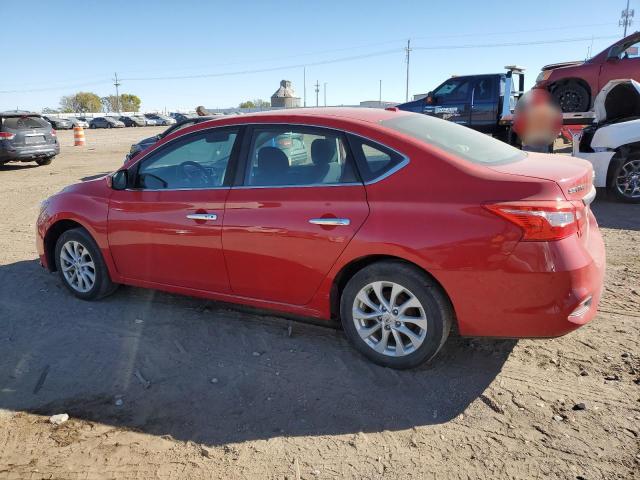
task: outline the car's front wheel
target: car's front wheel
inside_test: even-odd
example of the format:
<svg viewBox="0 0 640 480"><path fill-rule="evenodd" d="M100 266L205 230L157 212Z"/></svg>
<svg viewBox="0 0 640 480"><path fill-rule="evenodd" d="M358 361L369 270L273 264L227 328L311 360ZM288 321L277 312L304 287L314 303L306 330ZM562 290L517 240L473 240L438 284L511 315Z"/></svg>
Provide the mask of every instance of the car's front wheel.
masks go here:
<svg viewBox="0 0 640 480"><path fill-rule="evenodd" d="M112 293L118 287L111 280L98 246L88 232L83 227L64 231L56 242L55 253L55 259L56 267L64 285L77 297L86 300L98 299Z"/></svg>
<svg viewBox="0 0 640 480"><path fill-rule="evenodd" d="M422 271L408 264L398 261L384 261L369 265L354 275L345 286L341 298L341 322L348 338L355 348L375 363L387 367L402 369L415 367L433 358L447 339L454 316L452 307L446 295L438 285Z"/></svg>
<svg viewBox="0 0 640 480"><path fill-rule="evenodd" d="M556 88L553 92L553 98L563 112L586 112L589 108L589 93L586 88L576 82L571 81Z"/></svg>
<svg viewBox="0 0 640 480"><path fill-rule="evenodd" d="M609 182L608 189L616 198L625 202L634 203L640 203L640 154L636 153L633 158L614 158L613 170Z"/></svg>

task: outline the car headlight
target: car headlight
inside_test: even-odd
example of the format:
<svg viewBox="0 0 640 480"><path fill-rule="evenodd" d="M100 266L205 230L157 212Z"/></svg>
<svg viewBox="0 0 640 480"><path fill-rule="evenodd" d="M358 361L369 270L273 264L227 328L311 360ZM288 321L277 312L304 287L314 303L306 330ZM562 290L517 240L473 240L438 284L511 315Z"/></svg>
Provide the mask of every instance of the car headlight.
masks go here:
<svg viewBox="0 0 640 480"><path fill-rule="evenodd" d="M48 198L40 202L39 209L39 214L40 214L46 209L50 202L50 199Z"/></svg>
<svg viewBox="0 0 640 480"><path fill-rule="evenodd" d="M544 70L540 72L536 79L536 83L539 83L548 79L552 71L553 70Z"/></svg>

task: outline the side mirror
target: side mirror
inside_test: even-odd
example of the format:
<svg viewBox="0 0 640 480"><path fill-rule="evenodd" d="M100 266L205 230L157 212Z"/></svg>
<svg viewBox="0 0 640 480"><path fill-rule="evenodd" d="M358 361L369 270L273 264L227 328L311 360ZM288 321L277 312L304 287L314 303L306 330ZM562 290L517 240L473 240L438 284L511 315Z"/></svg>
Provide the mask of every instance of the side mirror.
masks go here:
<svg viewBox="0 0 640 480"><path fill-rule="evenodd" d="M128 170L120 170L116 172L111 176L111 185L112 189L117 190L123 190L127 188L128 184Z"/></svg>
<svg viewBox="0 0 640 480"><path fill-rule="evenodd" d="M620 49L620 47L613 46L609 51L607 57L607 61L615 61L619 59Z"/></svg>

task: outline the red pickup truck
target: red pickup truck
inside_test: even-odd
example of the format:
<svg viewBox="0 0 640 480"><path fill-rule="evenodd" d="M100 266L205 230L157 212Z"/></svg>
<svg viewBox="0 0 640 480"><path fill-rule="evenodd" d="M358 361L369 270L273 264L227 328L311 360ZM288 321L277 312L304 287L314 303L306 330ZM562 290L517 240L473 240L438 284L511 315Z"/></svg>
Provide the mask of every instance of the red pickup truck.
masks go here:
<svg viewBox="0 0 640 480"><path fill-rule="evenodd" d="M548 90L561 108L563 112L584 112L590 109L597 94L610 80L619 79L632 79L640 82L640 32L635 32L610 46L595 56L585 61L567 62L544 66L536 81L534 88L543 88Z"/></svg>

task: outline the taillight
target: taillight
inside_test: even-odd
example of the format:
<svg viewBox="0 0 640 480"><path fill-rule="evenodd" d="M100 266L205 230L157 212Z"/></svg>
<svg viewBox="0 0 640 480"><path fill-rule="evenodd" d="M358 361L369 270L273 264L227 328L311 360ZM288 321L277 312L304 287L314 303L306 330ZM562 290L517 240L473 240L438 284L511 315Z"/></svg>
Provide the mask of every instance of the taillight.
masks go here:
<svg viewBox="0 0 640 480"><path fill-rule="evenodd" d="M522 229L524 241L550 241L565 238L575 233L580 233L585 217L584 205L577 202L559 201L536 201L534 202L502 203L484 206L490 211L508 220Z"/></svg>
<svg viewBox="0 0 640 480"><path fill-rule="evenodd" d="M15 134L7 132L0 132L0 140L12 140L15 138Z"/></svg>
<svg viewBox="0 0 640 480"><path fill-rule="evenodd" d="M51 129L51 130L50 134L55 137L56 136L56 132L55 129Z"/></svg>

